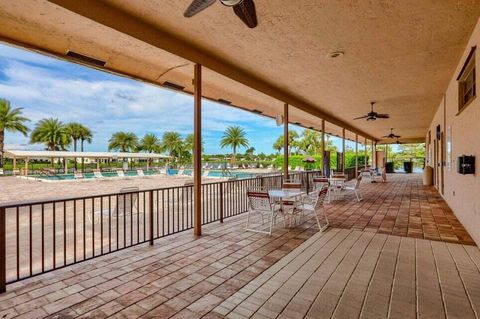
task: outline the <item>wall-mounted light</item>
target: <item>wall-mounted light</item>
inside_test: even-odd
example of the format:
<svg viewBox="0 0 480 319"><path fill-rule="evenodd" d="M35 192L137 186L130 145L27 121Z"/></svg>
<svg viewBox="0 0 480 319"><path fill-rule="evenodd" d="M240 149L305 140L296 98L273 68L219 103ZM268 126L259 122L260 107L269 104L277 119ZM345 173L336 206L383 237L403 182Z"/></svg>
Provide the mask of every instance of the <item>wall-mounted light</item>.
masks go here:
<svg viewBox="0 0 480 319"><path fill-rule="evenodd" d="M276 120L276 124L277 126L281 126L284 122L284 117L281 115L276 115L275 120Z"/></svg>

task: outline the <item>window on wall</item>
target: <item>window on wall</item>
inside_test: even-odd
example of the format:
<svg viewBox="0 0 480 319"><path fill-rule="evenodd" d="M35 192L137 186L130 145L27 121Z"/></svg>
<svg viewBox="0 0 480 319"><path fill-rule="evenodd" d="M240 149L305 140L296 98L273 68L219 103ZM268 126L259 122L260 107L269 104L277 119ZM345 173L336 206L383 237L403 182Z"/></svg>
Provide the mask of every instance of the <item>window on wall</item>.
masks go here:
<svg viewBox="0 0 480 319"><path fill-rule="evenodd" d="M476 96L476 83L475 60L475 55L476 47L473 47L469 54L467 59L457 79L458 83L459 93L459 111L461 111L470 104L470 103Z"/></svg>

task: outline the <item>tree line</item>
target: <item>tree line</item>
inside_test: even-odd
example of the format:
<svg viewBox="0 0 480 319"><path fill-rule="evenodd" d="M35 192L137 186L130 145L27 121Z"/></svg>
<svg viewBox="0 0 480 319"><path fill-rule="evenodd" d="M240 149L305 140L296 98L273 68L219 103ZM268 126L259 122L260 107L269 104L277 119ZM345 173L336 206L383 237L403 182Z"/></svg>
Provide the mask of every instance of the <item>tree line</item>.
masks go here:
<svg viewBox="0 0 480 319"><path fill-rule="evenodd" d="M80 144L80 151L84 152L84 143L92 143L93 135L91 129L84 125L76 122L64 123L56 118L48 118L38 121L31 132L27 125L30 120L23 115L23 108L13 108L8 100L0 98L0 167L3 167L3 156L5 141L5 132L20 133L27 137L30 132L30 144L44 144L47 151L61 151L73 146L73 151L77 151ZM164 132L161 137L151 133L145 134L141 139L133 132L120 131L113 134L108 142L108 149L123 152L138 152L159 153L166 152L175 161L184 162L190 159L193 153L194 145L194 134L189 134L184 137L179 133L175 131ZM236 126L229 126L224 132L220 142L221 148L232 148L232 162L236 159L238 147L250 147L244 128ZM252 155L255 149L251 146L246 153Z"/></svg>

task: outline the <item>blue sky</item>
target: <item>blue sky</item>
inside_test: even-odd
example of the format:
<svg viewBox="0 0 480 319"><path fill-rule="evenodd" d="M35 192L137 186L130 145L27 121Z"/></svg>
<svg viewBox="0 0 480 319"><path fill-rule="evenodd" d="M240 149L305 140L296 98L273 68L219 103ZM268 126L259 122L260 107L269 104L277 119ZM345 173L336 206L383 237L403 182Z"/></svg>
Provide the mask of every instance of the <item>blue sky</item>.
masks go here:
<svg viewBox="0 0 480 319"><path fill-rule="evenodd" d="M0 44L0 97L8 99L14 107L22 107L25 116L33 120L28 124L31 129L39 119L51 117L58 118L64 123L74 121L90 127L94 134L93 143L85 146L87 151L106 151L109 137L116 131L127 131L134 132L140 137L147 133L153 133L160 136L166 131L176 130L184 136L193 131L193 97L150 85L102 72L35 53ZM256 153L263 152L269 154L274 152L272 145L283 129L276 126L274 120L256 115L252 113L204 100L203 105L203 137L205 145L205 153L229 153L230 149L220 149L219 142L224 130L231 125L237 125L244 128L251 145L256 148ZM14 134L6 132L6 149L43 149L43 145L28 145L29 139L18 133ZM293 128L300 132L301 128Z"/></svg>

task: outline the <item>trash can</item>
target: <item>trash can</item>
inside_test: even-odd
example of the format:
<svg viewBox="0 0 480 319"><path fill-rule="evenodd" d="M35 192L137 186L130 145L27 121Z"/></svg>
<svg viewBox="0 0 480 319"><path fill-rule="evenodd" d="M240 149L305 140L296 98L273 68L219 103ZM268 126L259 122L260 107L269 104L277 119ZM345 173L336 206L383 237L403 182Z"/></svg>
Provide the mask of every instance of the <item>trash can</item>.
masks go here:
<svg viewBox="0 0 480 319"><path fill-rule="evenodd" d="M387 162L386 165L386 173L394 173L394 163L392 162Z"/></svg>
<svg viewBox="0 0 480 319"><path fill-rule="evenodd" d="M431 166L427 166L424 168L423 175L423 185L428 186L433 185L433 169Z"/></svg>
<svg viewBox="0 0 480 319"><path fill-rule="evenodd" d="M412 173L413 171L413 163L411 161L407 161L403 163L405 173Z"/></svg>

